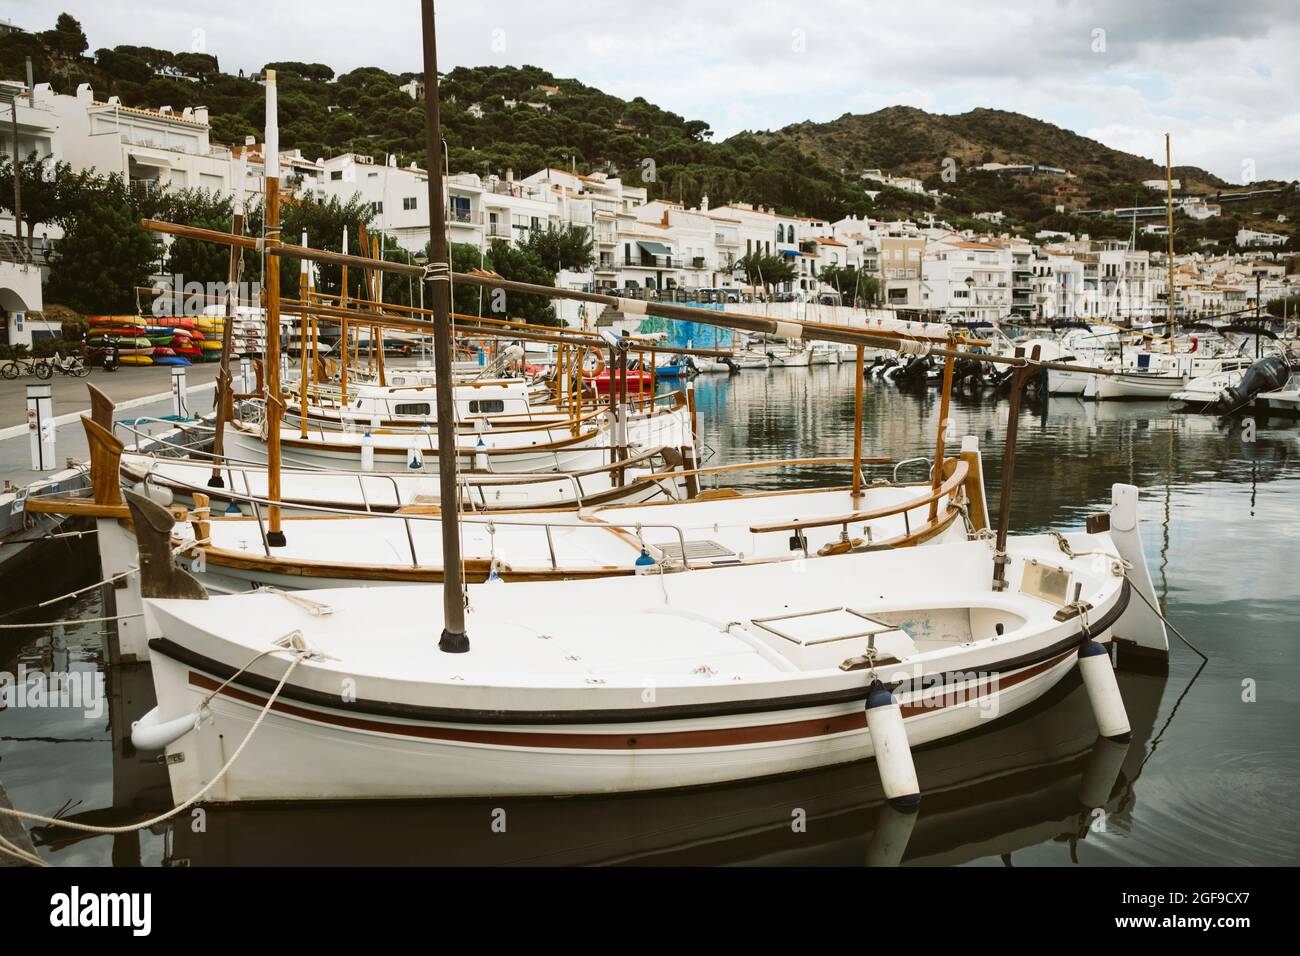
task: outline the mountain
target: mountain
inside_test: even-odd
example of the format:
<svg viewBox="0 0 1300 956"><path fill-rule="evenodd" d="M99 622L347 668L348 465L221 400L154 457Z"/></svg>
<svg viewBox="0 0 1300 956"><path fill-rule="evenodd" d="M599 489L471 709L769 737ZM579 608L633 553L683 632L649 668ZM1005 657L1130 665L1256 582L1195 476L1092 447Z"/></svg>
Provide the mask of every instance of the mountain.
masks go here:
<svg viewBox="0 0 1300 956"><path fill-rule="evenodd" d="M763 136L766 142L790 142L832 165L849 170L872 168L923 179L941 172L944 158L955 158L959 169L987 163L1034 164L1064 168L1085 180L1097 177L1130 184L1166 176L1163 166L1037 119L1013 112L983 108L956 115L933 114L913 107L894 106L869 114L846 114L828 123L803 122ZM1199 167L1175 167L1174 176L1183 180L1184 191L1212 192L1229 184Z"/></svg>

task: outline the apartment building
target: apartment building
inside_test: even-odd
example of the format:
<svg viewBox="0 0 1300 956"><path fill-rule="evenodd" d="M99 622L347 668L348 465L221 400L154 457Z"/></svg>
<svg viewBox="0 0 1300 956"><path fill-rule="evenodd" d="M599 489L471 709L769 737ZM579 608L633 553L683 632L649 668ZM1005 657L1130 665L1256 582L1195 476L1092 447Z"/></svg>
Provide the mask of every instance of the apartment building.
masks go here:
<svg viewBox="0 0 1300 956"><path fill-rule="evenodd" d="M941 310L949 316L970 321L995 323L1010 312L1012 303L1011 284L1012 257L1010 249L989 243L973 241L959 235L951 235L931 243L925 250L924 275L921 292L921 304L924 308Z"/></svg>

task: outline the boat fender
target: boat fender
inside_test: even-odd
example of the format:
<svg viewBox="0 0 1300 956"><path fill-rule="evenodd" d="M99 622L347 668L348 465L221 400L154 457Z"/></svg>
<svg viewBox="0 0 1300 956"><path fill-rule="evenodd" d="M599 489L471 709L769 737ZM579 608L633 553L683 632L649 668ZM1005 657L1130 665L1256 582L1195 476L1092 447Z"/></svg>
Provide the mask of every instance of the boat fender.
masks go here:
<svg viewBox="0 0 1300 956"><path fill-rule="evenodd" d="M487 466L486 445L481 435L476 442L474 460L474 468L477 470L486 470Z"/></svg>
<svg viewBox="0 0 1300 956"><path fill-rule="evenodd" d="M413 440L408 450L408 460L407 462L408 470L416 471L422 470L424 464L421 450L416 442Z"/></svg>
<svg viewBox="0 0 1300 956"><path fill-rule="evenodd" d="M170 507L174 501L174 496L171 490L167 487L155 485L151 483L146 483L144 489L150 500L166 508Z"/></svg>
<svg viewBox="0 0 1300 956"><path fill-rule="evenodd" d="M161 722L158 707L155 706L139 720L132 723L131 730L131 741L136 750L149 751L163 750L192 730L196 729L196 714L188 713L169 721Z"/></svg>
<svg viewBox="0 0 1300 956"><path fill-rule="evenodd" d="M866 702L866 719L878 770L885 796L892 806L899 810L913 811L919 807L920 799L919 786L900 706L895 698L877 678L870 686Z"/></svg>
<svg viewBox="0 0 1300 956"><path fill-rule="evenodd" d="M228 504L224 510L224 514L233 516L236 515L242 515L242 512L236 502L232 500Z"/></svg>
<svg viewBox="0 0 1300 956"><path fill-rule="evenodd" d="M1109 740L1123 742L1130 738L1131 730L1122 698L1107 649L1096 641L1086 640L1078 651L1079 666L1089 701L1101 736Z"/></svg>
<svg viewBox="0 0 1300 956"><path fill-rule="evenodd" d="M635 573L641 575L652 572L657 566L655 559L649 554L647 549L643 547L640 552L634 563Z"/></svg>

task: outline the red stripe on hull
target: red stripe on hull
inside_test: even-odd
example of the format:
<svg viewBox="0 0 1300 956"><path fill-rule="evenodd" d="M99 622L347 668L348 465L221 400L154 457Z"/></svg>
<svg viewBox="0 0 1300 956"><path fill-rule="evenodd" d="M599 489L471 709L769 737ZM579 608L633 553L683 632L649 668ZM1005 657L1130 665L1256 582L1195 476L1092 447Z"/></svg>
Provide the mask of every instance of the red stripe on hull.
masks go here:
<svg viewBox="0 0 1300 956"><path fill-rule="evenodd" d="M424 739L501 746L538 748L619 751L721 747L812 738L860 730L866 727L865 710L824 718L729 728L655 732L645 734L499 731L399 723L316 710L277 700L271 708L277 712L343 728ZM959 696L939 693L935 704L916 703L902 707L904 719L970 702L996 688L1001 691L1047 671L1076 652L1072 650L1004 678L990 677ZM265 707L268 698L229 686L220 691L222 695L258 707ZM201 673L189 671L189 685L208 691L218 690L219 682ZM635 713L629 711L628 722L635 722Z"/></svg>

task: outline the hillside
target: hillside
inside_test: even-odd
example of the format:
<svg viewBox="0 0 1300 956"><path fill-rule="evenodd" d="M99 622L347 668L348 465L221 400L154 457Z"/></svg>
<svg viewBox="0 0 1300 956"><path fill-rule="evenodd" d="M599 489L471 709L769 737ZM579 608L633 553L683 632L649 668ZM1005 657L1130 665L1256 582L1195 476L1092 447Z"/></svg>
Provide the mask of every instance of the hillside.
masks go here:
<svg viewBox="0 0 1300 956"><path fill-rule="evenodd" d="M697 204L706 193L714 205L740 200L833 220L852 213L886 219L932 215L960 227L995 228L972 218L978 212L1003 211L1007 228L1030 233L1044 229L1128 236L1128 228L1114 220L1086 219L1056 212L1160 202L1141 182L1164 175L1160 166L1031 117L987 108L949 117L901 106L818 124L805 122L773 132L745 132L716 143L708 124L664 110L640 97L627 100L535 67L453 68L439 82L451 171L528 174L547 165L618 173L634 185L644 185L651 196ZM264 118L263 91L256 77L222 73L216 56L132 46L93 49L76 21L64 13L50 31L0 35L0 78L19 78L25 57L32 57L38 81L50 81L58 92L72 93L80 82L91 82L99 99L116 94L128 105L143 107L207 105L215 142L236 143L261 134ZM281 144L313 158L357 151L383 161L391 153L400 164L425 164L422 104L398 88L413 77L367 66L338 75L325 63L267 63L279 73ZM1229 239L1239 225L1295 232L1295 189L1280 198L1252 202L1205 224L1187 224L1187 238ZM871 201L860 173L868 167L917 178L946 195L940 200L888 187ZM1075 177L998 176L973 170L984 162L1027 163L1064 167ZM1230 186L1202 169L1176 168L1185 191L1208 193ZM946 156L956 160L956 181L940 177ZM1275 224L1278 212L1288 212L1286 225Z"/></svg>
<svg viewBox="0 0 1300 956"><path fill-rule="evenodd" d="M799 123L762 137L768 142L791 142L831 165L852 169L876 168L925 180L939 171L944 157L954 157L960 169L992 162L1012 164L1030 163L1064 168L1084 179L1103 177L1111 181L1130 183L1165 177L1164 167L1146 159L1123 152L1038 119L1002 110L982 108L955 115L932 114L913 107L894 106L869 114L846 114L829 123ZM1174 173L1193 192L1206 192L1229 185L1212 174L1194 167L1176 167Z"/></svg>

